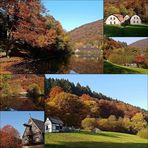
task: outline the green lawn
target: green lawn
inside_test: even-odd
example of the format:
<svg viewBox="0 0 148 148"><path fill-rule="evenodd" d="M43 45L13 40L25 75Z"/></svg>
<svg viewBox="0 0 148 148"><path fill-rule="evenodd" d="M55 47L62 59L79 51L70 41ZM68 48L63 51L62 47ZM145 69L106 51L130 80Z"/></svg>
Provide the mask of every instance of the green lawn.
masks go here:
<svg viewBox="0 0 148 148"><path fill-rule="evenodd" d="M104 34L109 37L147 37L148 35L148 25L129 25L125 26L115 25L104 25Z"/></svg>
<svg viewBox="0 0 148 148"><path fill-rule="evenodd" d="M148 140L147 139L143 139L135 135L125 134L121 133L109 132L103 132L95 134L88 132L82 132L78 133L49 133L45 135L45 148L147 148L148 144Z"/></svg>
<svg viewBox="0 0 148 148"><path fill-rule="evenodd" d="M104 61L104 73L107 74L148 74L148 69L138 68L136 68L125 66L115 64L108 61Z"/></svg>

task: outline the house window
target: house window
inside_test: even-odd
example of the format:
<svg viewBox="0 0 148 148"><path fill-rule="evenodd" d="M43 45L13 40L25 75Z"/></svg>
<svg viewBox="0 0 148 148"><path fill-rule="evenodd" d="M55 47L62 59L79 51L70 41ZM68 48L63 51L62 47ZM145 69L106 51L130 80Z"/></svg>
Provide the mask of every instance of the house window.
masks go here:
<svg viewBox="0 0 148 148"><path fill-rule="evenodd" d="M46 128L47 131L49 129L47 125Z"/></svg>
<svg viewBox="0 0 148 148"><path fill-rule="evenodd" d="M60 126L56 126L56 130L60 130Z"/></svg>
<svg viewBox="0 0 148 148"><path fill-rule="evenodd" d="M137 23L139 23L138 20Z"/></svg>
<svg viewBox="0 0 148 148"><path fill-rule="evenodd" d="M114 23L115 24L116 24L115 20Z"/></svg>
<svg viewBox="0 0 148 148"><path fill-rule="evenodd" d="M135 21L132 22L135 23Z"/></svg>
<svg viewBox="0 0 148 148"><path fill-rule="evenodd" d="M111 20L110 23L111 24L112 24Z"/></svg>
<svg viewBox="0 0 148 148"><path fill-rule="evenodd" d="M113 19L115 20L115 16Z"/></svg>
<svg viewBox="0 0 148 148"><path fill-rule="evenodd" d="M112 17L110 17L110 20L112 20Z"/></svg>

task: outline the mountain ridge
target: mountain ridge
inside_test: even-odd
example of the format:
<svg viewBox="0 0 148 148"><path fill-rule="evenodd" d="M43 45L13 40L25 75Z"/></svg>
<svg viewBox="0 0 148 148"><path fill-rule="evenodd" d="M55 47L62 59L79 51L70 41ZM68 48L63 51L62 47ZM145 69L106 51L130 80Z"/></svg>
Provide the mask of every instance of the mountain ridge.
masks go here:
<svg viewBox="0 0 148 148"><path fill-rule="evenodd" d="M69 35L72 42L76 47L76 48L80 48L85 46L90 47L98 47L99 41L99 40L103 38L103 20L96 20L96 21L85 24L75 28L75 29L72 30L68 32Z"/></svg>

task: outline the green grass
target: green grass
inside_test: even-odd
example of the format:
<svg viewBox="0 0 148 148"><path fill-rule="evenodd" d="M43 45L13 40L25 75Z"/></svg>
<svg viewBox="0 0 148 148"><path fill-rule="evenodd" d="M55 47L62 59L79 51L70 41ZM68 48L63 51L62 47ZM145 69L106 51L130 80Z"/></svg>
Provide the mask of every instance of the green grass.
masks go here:
<svg viewBox="0 0 148 148"><path fill-rule="evenodd" d="M125 66L120 65L112 63L108 61L104 61L104 73L107 74L148 74L148 69L138 68L136 68Z"/></svg>
<svg viewBox="0 0 148 148"><path fill-rule="evenodd" d="M105 25L104 28L104 34L109 37L147 37L148 35L148 25L144 25L145 24L141 25L129 25L125 26L115 25Z"/></svg>
<svg viewBox="0 0 148 148"><path fill-rule="evenodd" d="M148 140L147 139L143 139L135 135L126 134L113 132L103 132L95 134L88 132L81 132L79 133L47 133L45 136L45 148L147 148L148 142Z"/></svg>

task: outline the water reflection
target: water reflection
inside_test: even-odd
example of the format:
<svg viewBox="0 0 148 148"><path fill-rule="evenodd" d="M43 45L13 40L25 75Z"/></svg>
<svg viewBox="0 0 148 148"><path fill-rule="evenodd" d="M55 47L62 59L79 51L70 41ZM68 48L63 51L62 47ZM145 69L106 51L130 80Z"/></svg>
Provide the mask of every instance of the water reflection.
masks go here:
<svg viewBox="0 0 148 148"><path fill-rule="evenodd" d="M38 97L34 98L28 97L21 96L17 97L1 97L0 100L0 109L1 111L12 110L30 111L37 110L44 110L44 98L42 97Z"/></svg>
<svg viewBox="0 0 148 148"><path fill-rule="evenodd" d="M88 56L81 55L75 54L77 55L73 55L59 56L53 57L47 60L40 60L42 59L26 61L15 65L14 64L12 68L11 66L11 71L13 71L13 73L26 73L47 74L58 74L77 73L86 73L92 74L103 73L103 63L101 59L100 58L99 60L97 55L92 56L86 55Z"/></svg>

